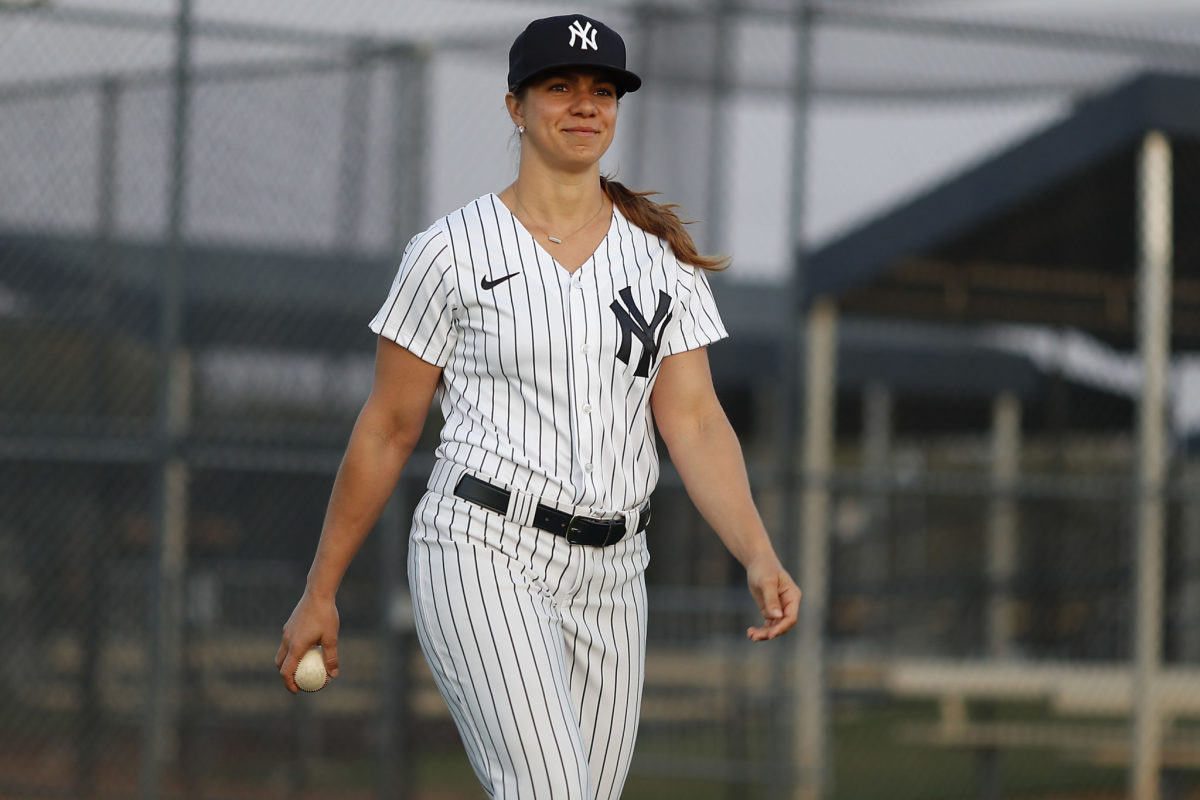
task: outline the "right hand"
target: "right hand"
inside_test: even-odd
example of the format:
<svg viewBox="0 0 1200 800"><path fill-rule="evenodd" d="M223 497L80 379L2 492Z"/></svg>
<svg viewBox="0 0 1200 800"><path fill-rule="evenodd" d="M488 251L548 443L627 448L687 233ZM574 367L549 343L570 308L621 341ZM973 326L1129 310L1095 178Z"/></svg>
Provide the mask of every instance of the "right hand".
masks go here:
<svg viewBox="0 0 1200 800"><path fill-rule="evenodd" d="M321 645L326 669L330 677L336 677L338 673L337 641L340 623L336 606L332 597L326 600L314 597L306 591L294 609L283 628L281 645L274 660L286 688L295 695L298 691L294 677L299 660L312 646Z"/></svg>

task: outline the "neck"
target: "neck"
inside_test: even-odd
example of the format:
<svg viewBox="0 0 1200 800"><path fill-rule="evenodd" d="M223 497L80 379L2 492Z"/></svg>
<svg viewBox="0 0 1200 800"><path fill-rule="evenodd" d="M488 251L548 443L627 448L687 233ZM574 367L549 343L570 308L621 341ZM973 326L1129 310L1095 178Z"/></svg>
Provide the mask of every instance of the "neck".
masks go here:
<svg viewBox="0 0 1200 800"><path fill-rule="evenodd" d="M514 196L523 209L545 225L562 230L581 224L596 214L597 210L604 202L603 192L600 185L598 164L582 172L562 173L535 168L523 159L516 181L510 186Z"/></svg>

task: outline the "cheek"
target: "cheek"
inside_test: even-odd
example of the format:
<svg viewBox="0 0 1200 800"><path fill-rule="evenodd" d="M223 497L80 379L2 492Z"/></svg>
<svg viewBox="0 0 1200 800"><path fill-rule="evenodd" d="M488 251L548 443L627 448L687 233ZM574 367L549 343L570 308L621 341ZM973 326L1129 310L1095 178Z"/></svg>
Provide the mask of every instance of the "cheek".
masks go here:
<svg viewBox="0 0 1200 800"><path fill-rule="evenodd" d="M607 121L606 128L608 138L611 139L615 136L618 126L618 121L615 114Z"/></svg>

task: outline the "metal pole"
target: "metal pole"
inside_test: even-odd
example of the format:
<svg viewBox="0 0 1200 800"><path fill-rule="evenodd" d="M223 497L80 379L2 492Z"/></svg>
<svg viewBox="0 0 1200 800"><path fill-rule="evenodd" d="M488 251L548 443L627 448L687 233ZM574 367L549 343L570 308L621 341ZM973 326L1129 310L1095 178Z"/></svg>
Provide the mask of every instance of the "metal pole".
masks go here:
<svg viewBox="0 0 1200 800"><path fill-rule="evenodd" d="M117 513L111 504L119 489L111 469L99 469L94 480L96 528L83 541L78 555L86 576L86 599L80 621L82 656L80 675L80 717L76 732L76 789L82 795L93 782L101 744L103 715L99 680L99 668L104 640L104 609L107 550L104 545ZM113 257L117 188L118 123L121 85L111 77L101 83L98 161L96 261L98 265L95 290L92 295L90 321L92 329L89 358L91 409L98 417L106 416L113 378L108 353L113 343L108 327L114 323Z"/></svg>
<svg viewBox="0 0 1200 800"><path fill-rule="evenodd" d="M1162 658L1164 491L1166 464L1166 409L1169 348L1172 266L1172 192L1170 144L1161 132L1150 132L1143 141L1139 162L1139 284L1138 343L1143 375L1138 414L1138 452L1136 512L1136 572L1134 709L1130 795L1135 800L1159 800L1161 793L1162 722L1157 687Z"/></svg>
<svg viewBox="0 0 1200 800"><path fill-rule="evenodd" d="M804 371L803 285L806 254L806 199L809 106L811 101L812 45L812 15L809 0L798 0L793 19L795 65L791 99L793 116L792 176L790 198L791 242L796 263L785 279L789 317L782 335L783 391L779 393L783 412L777 417L783 425L781 462L783 544L781 555L801 585L801 629L794 632L774 664L775 684L790 689L790 702L779 704L777 740L783 753L777 759L781 784L773 795L812 798L819 796L820 775L813 772L821 749L819 722L824 710L806 705L815 693L819 703L822 690L820 676L805 668L808 657L815 655L819 665L821 654L807 650L808 637L813 634L811 607L819 592L805 583L805 567L810 561L801 538L810 528L800 526L798 501L801 497L801 478L797 456L803 440L799 418ZM811 713L816 715L817 725L805 725ZM809 382L810 407L814 389ZM815 630L819 641L822 626ZM803 503L807 515L810 504Z"/></svg>
<svg viewBox="0 0 1200 800"><path fill-rule="evenodd" d="M793 796L798 800L814 800L826 796L827 712L824 627L829 594L829 524L833 462L836 385L836 306L830 298L820 298L811 308L808 318L805 420L803 456L804 466L800 584L803 596L797 641L800 645L798 706L796 719L797 745L795 762L801 770L801 779Z"/></svg>
<svg viewBox="0 0 1200 800"><path fill-rule="evenodd" d="M795 66L791 97L793 117L792 178L789 197L792 247L797 262L794 269L788 274L785 288L794 302L792 308L799 310L802 296L806 248L807 212L806 199L808 175L808 127L812 90L812 46L814 17L809 0L798 0L793 22L794 34ZM802 374L797 367L793 376L798 380ZM796 336L788 336L795 346ZM803 326L798 326L795 332L800 332Z"/></svg>
<svg viewBox="0 0 1200 800"><path fill-rule="evenodd" d="M995 398L993 406L991 456L992 493L988 517L987 567L989 592L987 628L989 653L992 658L1007 658L1013 655L1013 638L1015 622L1015 603L1012 584L1015 576L1017 557L1017 509L1013 493L1018 475L1021 446L1021 402L1014 393L1004 392Z"/></svg>
<svg viewBox="0 0 1200 800"><path fill-rule="evenodd" d="M1012 641L1015 624L1015 603L1012 592L1017 558L1016 504L1014 497L1015 484L1019 470L1021 409L1020 399L1012 392L1002 392L994 399L992 416L991 469L991 494L988 512L986 565L988 582L988 593L985 628L989 655L995 660L1012 657ZM996 746L983 746L976 749L976 764L978 795L981 800L998 800L1002 795L1001 751ZM985 701L976 712L981 719L994 719L998 710L995 703Z"/></svg>
<svg viewBox="0 0 1200 800"><path fill-rule="evenodd" d="M726 181L727 165L724 160L730 156L731 127L733 118L731 103L736 64L736 24L733 9L736 0L720 0L712 18L715 36L713 58L713 80L711 85L708 154L708 172L705 229L706 249L711 253L721 250L724 229L727 222L726 215L728 186Z"/></svg>
<svg viewBox="0 0 1200 800"><path fill-rule="evenodd" d="M890 614L888 602L882 590L887 584L890 561L888 527L890 492L888 473L891 457L894 422L892 390L882 383L872 382L863 390L862 434L863 463L862 476L868 523L860 575L860 585L873 599L865 633L877 642L888 626Z"/></svg>
<svg viewBox="0 0 1200 800"><path fill-rule="evenodd" d="M408 672L415 646L413 614L405 573L407 489L406 476L402 476L381 520L381 598L385 605L383 612L384 669L382 674L384 703L380 744L380 796L406 799L415 796L415 774L418 741L410 732L413 685ZM429 146L428 87L429 51L415 46L397 51L393 65L396 106L394 119L393 245L399 253L407 239L423 228L426 207Z"/></svg>
<svg viewBox="0 0 1200 800"><path fill-rule="evenodd" d="M393 250L400 253L409 239L424 228L427 203L430 119L428 98L429 84L428 72L429 52L423 45L401 48L397 53L394 80L394 95L396 102L394 121L394 157L392 202L393 206Z"/></svg>
<svg viewBox="0 0 1200 800"><path fill-rule="evenodd" d="M409 672L415 626L412 606L406 579L406 512L409 505L406 479L402 477L391 500L385 508L379 523L380 542L379 585L382 624L381 695L384 699L380 720L378 797L406 800L413 797L415 788L413 778L417 766L416 739L408 733L413 689Z"/></svg>
<svg viewBox="0 0 1200 800"><path fill-rule="evenodd" d="M1183 494L1181 520L1181 543L1180 562L1183 566L1182 581L1176 603L1176 615L1180 622L1180 640L1179 659L1185 663L1194 664L1200 661L1200 462L1190 458L1183 471Z"/></svg>
<svg viewBox="0 0 1200 800"><path fill-rule="evenodd" d="M638 66L631 67L648 80L640 93L644 95L638 102L621 111L627 121L631 111L634 119L619 124L625 128L622 160L628 164L628 170L621 179L631 181L634 186L644 185L646 181L645 165L650 126L650 110L654 105L652 101L654 64L652 60L655 17L652 12L652 0L638 0L631 9L630 54L636 57Z"/></svg>
<svg viewBox="0 0 1200 800"><path fill-rule="evenodd" d="M369 127L371 80L371 63L363 54L370 49L370 43L364 42L358 46L346 69L347 73L341 135L341 147L336 215L335 246L343 252L352 252L360 234L361 214L363 199L363 183L367 153L367 132Z"/></svg>
<svg viewBox="0 0 1200 800"><path fill-rule="evenodd" d="M180 346L183 307L183 206L186 193L186 139L188 126L191 32L191 0L179 0L176 27L176 45L172 105L171 169L167 252L162 276L159 356L160 382L157 425L159 465L155 495L156 539L154 550L155 580L152 594L153 636L150 656L139 794L141 800L158 799L164 770L174 756L178 706L178 675L182 663L183 597L186 566L186 529L188 468L176 445L186 429L190 394L190 360Z"/></svg>

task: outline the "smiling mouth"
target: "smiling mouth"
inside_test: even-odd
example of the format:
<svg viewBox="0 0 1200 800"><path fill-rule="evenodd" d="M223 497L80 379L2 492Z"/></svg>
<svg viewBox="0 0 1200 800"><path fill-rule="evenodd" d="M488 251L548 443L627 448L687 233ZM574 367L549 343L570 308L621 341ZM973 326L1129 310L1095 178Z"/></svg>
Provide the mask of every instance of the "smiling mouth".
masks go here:
<svg viewBox="0 0 1200 800"><path fill-rule="evenodd" d="M569 133L580 135L595 135L599 133L597 130L588 128L569 128L564 130Z"/></svg>

